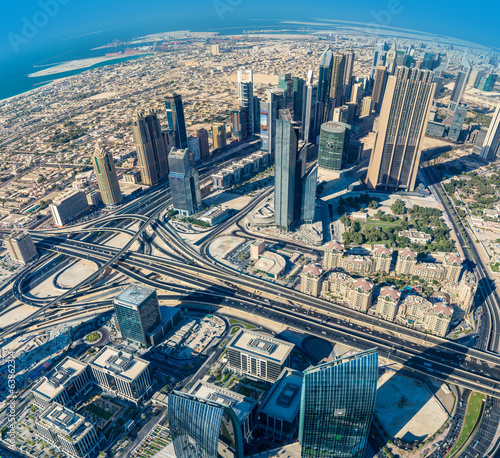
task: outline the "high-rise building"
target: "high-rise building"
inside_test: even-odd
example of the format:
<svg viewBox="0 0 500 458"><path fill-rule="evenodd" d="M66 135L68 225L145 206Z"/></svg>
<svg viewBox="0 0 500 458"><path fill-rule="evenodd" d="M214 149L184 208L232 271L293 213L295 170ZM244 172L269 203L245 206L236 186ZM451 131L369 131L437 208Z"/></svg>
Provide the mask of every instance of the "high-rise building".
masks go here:
<svg viewBox="0 0 500 458"><path fill-rule="evenodd" d="M174 391L168 395L168 409L169 427L176 458L244 458L244 443L241 425L230 403L217 402L182 392Z"/></svg>
<svg viewBox="0 0 500 458"><path fill-rule="evenodd" d="M498 104L486 135L482 144L480 155L483 158L490 161L494 160L498 157L500 150L500 104Z"/></svg>
<svg viewBox="0 0 500 458"><path fill-rule="evenodd" d="M71 190L61 192L49 207L51 211L55 225L62 227L72 220L89 210L89 205L85 193L78 190L71 189Z"/></svg>
<svg viewBox="0 0 500 458"><path fill-rule="evenodd" d="M260 133L260 109L261 99L258 97L254 96L253 99L253 120L252 135L256 133ZM250 131L249 134L250 136Z"/></svg>
<svg viewBox="0 0 500 458"><path fill-rule="evenodd" d="M278 229L289 231L293 229L295 218L294 212L296 184L298 140L297 133L292 124L290 116L288 119L280 119L276 121L275 189L275 223Z"/></svg>
<svg viewBox="0 0 500 458"><path fill-rule="evenodd" d="M329 122L322 125L321 129L318 156L318 167L329 170L340 170L344 167L348 160L350 135L351 127L345 123L335 122Z"/></svg>
<svg viewBox="0 0 500 458"><path fill-rule="evenodd" d="M429 71L399 67L395 76L389 77L383 102L378 127L378 131L370 161L367 177L367 186L372 189L405 189L413 192L419 165L423 139L435 89L435 85L432 81L433 73Z"/></svg>
<svg viewBox="0 0 500 458"><path fill-rule="evenodd" d="M196 135L199 141L200 153L201 159L205 159L209 157L210 155L209 143L208 136L209 138L208 132L206 129L202 128L197 131Z"/></svg>
<svg viewBox="0 0 500 458"><path fill-rule="evenodd" d="M298 122L303 120L303 109L305 89L305 82L303 79L296 77L292 77L293 89L293 115L294 121Z"/></svg>
<svg viewBox="0 0 500 458"><path fill-rule="evenodd" d="M350 92L350 102L355 104L359 106L363 97L364 94L363 83L359 82L352 85L352 89Z"/></svg>
<svg viewBox="0 0 500 458"><path fill-rule="evenodd" d="M364 97L362 100L361 117L365 117L370 116L373 110L374 105L373 98L371 97Z"/></svg>
<svg viewBox="0 0 500 458"><path fill-rule="evenodd" d="M219 55L220 53L220 46L217 44L213 45L211 45L211 54L215 56Z"/></svg>
<svg viewBox="0 0 500 458"><path fill-rule="evenodd" d="M343 93L344 73L345 69L346 61L344 54L338 53L333 55L332 64L332 69L330 91L330 103L329 112L331 113L334 108L343 104Z"/></svg>
<svg viewBox="0 0 500 458"><path fill-rule="evenodd" d="M458 141L465 119L467 112L467 105L459 103L456 108L454 114L452 122L449 130L448 137L449 138L454 141Z"/></svg>
<svg viewBox="0 0 500 458"><path fill-rule="evenodd" d="M309 70L305 91L305 96L303 114L303 138L305 142L316 143L316 139L318 134L317 122L322 113L318 113L318 86L313 84L313 79L314 75L313 70Z"/></svg>
<svg viewBox="0 0 500 458"><path fill-rule="evenodd" d="M151 345L149 336L157 327L161 322L161 318L157 294L155 289L139 284L132 284L127 288L118 296L113 300L118 325L123 338L140 344L147 348Z"/></svg>
<svg viewBox="0 0 500 458"><path fill-rule="evenodd" d="M342 106L334 108L333 113L333 117L332 121L335 122L345 123L347 124L349 116L349 109L346 105L342 105Z"/></svg>
<svg viewBox="0 0 500 458"><path fill-rule="evenodd" d="M212 141L213 149L221 149L227 147L226 130L226 125L223 123L219 123L211 126Z"/></svg>
<svg viewBox="0 0 500 458"><path fill-rule="evenodd" d="M16 261L21 264L25 265L37 256L37 251L32 240L31 236L28 232L22 233L12 234L8 237L4 239L4 243L10 256L12 260Z"/></svg>
<svg viewBox="0 0 500 458"><path fill-rule="evenodd" d="M472 69L470 74L469 79L467 83L467 86L475 88L479 78L479 70L477 69Z"/></svg>
<svg viewBox="0 0 500 458"><path fill-rule="evenodd" d="M289 110L293 114L294 101L294 97L293 84L291 73L286 74L279 74L278 79L278 88L283 89L285 98L285 104L284 108Z"/></svg>
<svg viewBox="0 0 500 458"><path fill-rule="evenodd" d="M168 175L168 164L167 160L168 152L168 148L167 135L163 133L156 112L151 109L147 114L141 113L135 114L133 120L133 136L137 151L138 162L141 175L142 183L147 186L155 186L164 178Z"/></svg>
<svg viewBox="0 0 500 458"><path fill-rule="evenodd" d="M372 95L375 110L378 112L382 104L385 92L387 80L387 70L385 66L380 66L375 69L375 77L373 90Z"/></svg>
<svg viewBox="0 0 500 458"><path fill-rule="evenodd" d="M247 111L243 108L240 107L238 110L231 110L231 124L233 137L240 142L246 139L248 135L247 132L247 126L246 119Z"/></svg>
<svg viewBox="0 0 500 458"><path fill-rule="evenodd" d="M194 136L190 136L189 138L188 136L188 148L193 154L195 162L197 162L201 159L200 140L198 137Z"/></svg>
<svg viewBox="0 0 500 458"><path fill-rule="evenodd" d="M247 134L252 135L259 130L255 130L255 106L253 91L253 70L242 69L238 71L238 94L239 106L243 108L246 112Z"/></svg>
<svg viewBox="0 0 500 458"><path fill-rule="evenodd" d="M423 57L423 61L420 68L424 70L434 70L435 56L433 53L426 52Z"/></svg>
<svg viewBox="0 0 500 458"><path fill-rule="evenodd" d="M165 106L167 117L168 127L171 132L173 132L174 141L172 147L179 149L183 149L188 147L187 139L187 135L182 97L178 94L173 94L165 97Z"/></svg>
<svg viewBox="0 0 500 458"><path fill-rule="evenodd" d="M316 458L322 456L345 458L363 458L375 407L378 373L378 354L375 348L308 369L304 373L301 397L301 406L299 430L299 441L301 445L302 458Z"/></svg>
<svg viewBox="0 0 500 458"><path fill-rule="evenodd" d="M199 179L199 174L195 166L193 153L187 149L179 150L173 148L169 155L169 163L170 171L169 178L173 207L181 216L189 216L201 210L202 203Z"/></svg>
<svg viewBox="0 0 500 458"><path fill-rule="evenodd" d="M283 89L277 88L266 91L266 102L260 102L260 124L261 146L261 150L270 153L273 158L274 154L276 142L276 122L279 116L279 111L285 108L285 90Z"/></svg>
<svg viewBox="0 0 500 458"><path fill-rule="evenodd" d="M490 73L481 77L477 86L478 89L485 92L489 92L493 91L494 88L498 78L498 74Z"/></svg>
<svg viewBox="0 0 500 458"><path fill-rule="evenodd" d="M302 188L301 205L300 222L303 224L312 224L314 221L316 205L316 201L318 178L318 167L314 165L302 178Z"/></svg>
<svg viewBox="0 0 500 458"><path fill-rule="evenodd" d="M304 267L300 275L301 281L301 292L305 294L311 295L317 298L321 290L321 278L323 274L323 269L319 265L311 264Z"/></svg>
<svg viewBox="0 0 500 458"><path fill-rule="evenodd" d="M444 66L440 66L433 70L434 75L433 78L433 82L436 85L433 97L433 104L436 104L442 91L444 87L445 82L444 73L446 71L446 67Z"/></svg>
<svg viewBox="0 0 500 458"><path fill-rule="evenodd" d="M345 62L343 80L343 96L346 101L351 98L351 94L353 74L353 70L355 57L355 53L352 51L348 51L350 52L345 53Z"/></svg>
<svg viewBox="0 0 500 458"><path fill-rule="evenodd" d="M465 55L464 56L462 62L462 67L457 76L450 100L450 107L453 111L456 106L460 103L472 70L471 65Z"/></svg>
<svg viewBox="0 0 500 458"><path fill-rule="evenodd" d="M397 51L395 45L392 45L392 46L388 52L387 52L385 65L389 74L393 75L396 69L396 63Z"/></svg>
<svg viewBox="0 0 500 458"><path fill-rule="evenodd" d="M329 106L333 64L333 54L330 48L328 47L321 56L320 61L318 88L318 101L321 105L322 114L318 122L320 125L327 120Z"/></svg>
<svg viewBox="0 0 500 458"><path fill-rule="evenodd" d="M96 175L101 196L103 203L107 206L114 206L120 204L123 200L121 191L119 185L118 179L113 157L109 151L107 151L101 143L97 143L95 151L92 159L95 176Z"/></svg>
<svg viewBox="0 0 500 458"><path fill-rule="evenodd" d="M372 63L371 76L372 80L375 76L376 68L380 66L385 66L386 62L386 57L388 49L389 51L389 46L384 42L379 42L375 48L373 61Z"/></svg>

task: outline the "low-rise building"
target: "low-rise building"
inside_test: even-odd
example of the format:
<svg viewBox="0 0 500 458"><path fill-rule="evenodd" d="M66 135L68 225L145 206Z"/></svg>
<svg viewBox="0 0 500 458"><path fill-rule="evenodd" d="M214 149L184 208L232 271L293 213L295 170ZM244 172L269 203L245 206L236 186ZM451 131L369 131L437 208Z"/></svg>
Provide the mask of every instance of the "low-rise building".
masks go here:
<svg viewBox="0 0 500 458"><path fill-rule="evenodd" d="M268 251L264 251L259 259L254 265L254 269L261 272L265 273L269 277L275 279L282 275L286 267L286 262L284 258L280 255L276 253Z"/></svg>
<svg viewBox="0 0 500 458"><path fill-rule="evenodd" d="M396 287L392 286L385 286L381 288L379 296L376 305L376 309L375 311L376 315L387 321L394 321L398 313L399 305L401 296L401 292Z"/></svg>
<svg viewBox="0 0 500 458"><path fill-rule="evenodd" d="M258 260L260 255L265 251L266 245L265 241L259 240L255 240L251 242L250 247L250 256L252 260Z"/></svg>
<svg viewBox="0 0 500 458"><path fill-rule="evenodd" d="M212 227L223 222L224 221L229 218L230 214L230 210L226 207L219 206L215 206L204 213L199 219L204 222L208 223Z"/></svg>
<svg viewBox="0 0 500 458"><path fill-rule="evenodd" d="M229 344L227 350L229 369L239 374L274 383L280 375L285 366L289 366L291 353L294 347L292 343L277 339L270 336L247 330L240 330L234 337Z"/></svg>
<svg viewBox="0 0 500 458"><path fill-rule="evenodd" d="M432 238L430 235L415 229L407 229L409 230L399 231L397 236L404 238L408 238L410 241L412 243L424 245L431 242Z"/></svg>
<svg viewBox="0 0 500 458"><path fill-rule="evenodd" d="M270 390L259 408L259 425L264 434L278 441L292 442L298 429L303 373L289 368L284 368L278 379Z"/></svg>

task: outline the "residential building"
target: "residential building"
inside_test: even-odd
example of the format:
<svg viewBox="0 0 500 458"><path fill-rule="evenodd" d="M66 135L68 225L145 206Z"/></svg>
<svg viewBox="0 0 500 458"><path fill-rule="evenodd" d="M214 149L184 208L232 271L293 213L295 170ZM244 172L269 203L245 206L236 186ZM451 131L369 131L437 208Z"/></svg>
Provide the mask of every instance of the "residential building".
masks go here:
<svg viewBox="0 0 500 458"><path fill-rule="evenodd" d="M410 241L410 243L424 245L431 242L433 238L429 234L419 231L415 229L407 229L409 230L399 231L397 236L404 238L408 238Z"/></svg>
<svg viewBox="0 0 500 458"><path fill-rule="evenodd" d="M229 369L244 376L248 376L256 379L274 383L278 378L284 368L290 365L290 356L293 349L294 345L288 342L271 337L267 335L245 330L241 330L234 337L227 346L228 364Z"/></svg>
<svg viewBox="0 0 500 458"><path fill-rule="evenodd" d="M213 149L221 149L227 147L226 131L226 127L224 123L219 123L211 126L212 141Z"/></svg>
<svg viewBox="0 0 500 458"><path fill-rule="evenodd" d="M324 298L333 302L338 302L345 305L349 304L354 281L352 277L342 272L335 271L330 273L328 277L323 282L322 291L321 293Z"/></svg>
<svg viewBox="0 0 500 458"><path fill-rule="evenodd" d="M27 264L37 256L37 251L30 234L27 232L22 233L12 233L3 240L5 246L11 258L11 259L23 265Z"/></svg>
<svg viewBox="0 0 500 458"><path fill-rule="evenodd" d="M201 161L201 157L200 142L199 138L194 136L191 136L187 138L188 144L188 148L193 154L193 155L195 162Z"/></svg>
<svg viewBox="0 0 500 458"><path fill-rule="evenodd" d="M342 269L346 272L351 274L354 273L361 275L365 275L369 274L373 271L374 265L373 261L369 256L353 255L348 255L341 258L339 266Z"/></svg>
<svg viewBox="0 0 500 458"><path fill-rule="evenodd" d="M137 405L143 401L150 392L152 388L152 381L149 368L149 362L136 356L116 349L110 346L105 346L89 361L89 367L95 381L104 391L108 391L119 397L129 401Z"/></svg>
<svg viewBox="0 0 500 458"><path fill-rule="evenodd" d="M372 97L365 97L362 99L361 116L362 117L367 117L371 115L374 109L374 102Z"/></svg>
<svg viewBox="0 0 500 458"><path fill-rule="evenodd" d="M399 251L395 270L397 275L412 275L413 269L417 262L417 253L410 249L406 248Z"/></svg>
<svg viewBox="0 0 500 458"><path fill-rule="evenodd" d="M261 150L264 151L269 152L274 159L274 155L276 142L276 123L279 118L280 109L281 110L285 109L286 97L286 93L284 89L277 88L266 91L266 101L260 101L260 124L261 146Z"/></svg>
<svg viewBox="0 0 500 458"><path fill-rule="evenodd" d="M389 275L391 266L393 254L392 250L387 247L383 245L375 245L372 251L372 255L374 262L374 272L383 272Z"/></svg>
<svg viewBox="0 0 500 458"><path fill-rule="evenodd" d="M243 451L244 444L241 426L236 414L231 405L202 398L175 390L168 395L168 411L169 427L176 458L210 458L214 457L235 458L244 458Z"/></svg>
<svg viewBox="0 0 500 458"><path fill-rule="evenodd" d="M167 95L164 102L165 106L169 131L172 133L174 140L173 144L169 146L179 149L183 149L188 148L188 143L183 104L181 95L175 93L171 95Z"/></svg>
<svg viewBox="0 0 500 458"><path fill-rule="evenodd" d="M367 177L367 186L372 189L401 190L413 191L419 166L423 140L431 106L435 85L432 81L433 75L431 71L399 67L396 71L396 75L389 77L379 120L377 135L370 161Z"/></svg>
<svg viewBox="0 0 500 458"><path fill-rule="evenodd" d="M353 281L352 288L350 293L349 308L362 312L366 313L370 307L372 303L374 283L367 279L360 278Z"/></svg>
<svg viewBox="0 0 500 458"><path fill-rule="evenodd" d="M445 258L443 265L445 270L445 275L444 279L451 282L458 282L460 278L463 268L463 261L458 254L448 253Z"/></svg>
<svg viewBox="0 0 500 458"><path fill-rule="evenodd" d="M49 207L51 211L55 225L61 227L65 226L69 222L73 220L84 213L89 210L89 205L84 192L76 190L69 190L60 193L54 201Z"/></svg>
<svg viewBox="0 0 500 458"><path fill-rule="evenodd" d="M97 179L100 192L103 203L107 206L114 206L120 204L123 199L112 154L104 148L102 144L98 142L92 159L94 171Z"/></svg>
<svg viewBox="0 0 500 458"><path fill-rule="evenodd" d="M442 265L434 263L422 262L420 263L416 263L413 267L411 273L412 276L416 276L423 280L430 281L437 281L439 282L443 280L445 276L445 271Z"/></svg>
<svg viewBox="0 0 500 458"><path fill-rule="evenodd" d="M300 276L301 278L301 292L305 294L311 295L317 298L321 290L321 279L323 272L322 268L318 265L310 264L303 268Z"/></svg>
<svg viewBox="0 0 500 458"><path fill-rule="evenodd" d="M386 55L389 50L389 46L384 42L382 42L377 44L375 48L373 61L371 71L371 76L372 80L375 76L377 67L385 66L386 62Z"/></svg>
<svg viewBox="0 0 500 458"><path fill-rule="evenodd" d="M298 428L302 385L303 381L303 373L299 371L288 368L284 368L282 372L262 402L259 408L259 426L264 435L268 436L277 441L292 442L296 435Z"/></svg>
<svg viewBox="0 0 500 458"><path fill-rule="evenodd" d="M199 174L195 166L193 154L188 149L180 150L174 148L170 151L169 158L169 165L170 171L169 178L173 207L181 216L189 216L200 211L202 207L201 193L200 189Z"/></svg>
<svg viewBox="0 0 500 458"><path fill-rule="evenodd" d="M343 256L344 252L344 248L342 244L336 241L329 241L325 246L325 252L323 262L323 268L326 270L332 270L335 268L340 267L340 261Z"/></svg>
<svg viewBox="0 0 500 458"><path fill-rule="evenodd" d="M315 458L319 456L338 457L363 458L375 407L378 375L378 353L373 349L342 358L305 370L303 379L299 431L299 440L302 458Z"/></svg>
<svg viewBox="0 0 500 458"><path fill-rule="evenodd" d="M375 314L385 320L390 321L394 321L398 313L401 296L401 292L396 287L392 286L385 286L381 288L378 299L376 305Z"/></svg>
<svg viewBox="0 0 500 458"><path fill-rule="evenodd" d="M167 160L168 152L168 145L167 134L163 133L158 118L157 114L153 109L146 113L141 112L134 115L132 126L133 136L137 152L138 163L140 171L142 183L147 186L155 186L168 175L168 164Z"/></svg>
<svg viewBox="0 0 500 458"><path fill-rule="evenodd" d="M344 54L338 53L334 53L332 61L332 69L330 91L330 106L329 110L330 112L337 106L342 106L344 101L343 94L344 76L346 61ZM330 116L328 119L332 119Z"/></svg>
<svg viewBox="0 0 500 458"><path fill-rule="evenodd" d="M476 278L473 272L465 272L458 286L457 292L458 300L458 304L465 313L467 315L471 313L474 302L474 298L478 287L478 283Z"/></svg>
<svg viewBox="0 0 500 458"><path fill-rule="evenodd" d="M78 458L90 458L96 456L103 438L98 434L94 424L81 415L57 403L52 403L36 418L35 423L37 434L42 441L48 443L58 449L65 457Z"/></svg>
<svg viewBox="0 0 500 458"><path fill-rule="evenodd" d="M349 143L351 130L350 126L344 123L336 122L329 122L321 125L321 130L318 154L318 166L323 169L337 171L343 169L347 164L349 157Z"/></svg>
<svg viewBox="0 0 500 458"><path fill-rule="evenodd" d="M481 147L480 156L486 160L493 161L497 159L499 154L500 148L500 104L498 104L485 137Z"/></svg>
<svg viewBox="0 0 500 458"><path fill-rule="evenodd" d="M128 287L113 300L118 325L123 339L129 340L137 343L145 347L149 347L151 343L149 336L158 326L161 322L161 317L156 289L140 284L133 284Z"/></svg>
<svg viewBox="0 0 500 458"><path fill-rule="evenodd" d="M355 54L352 50L344 53L345 63L344 67L343 84L343 96L344 100L348 100L353 97L352 92L354 90L354 86L352 85L353 77L353 70L355 58ZM354 97L356 100L357 96Z"/></svg>

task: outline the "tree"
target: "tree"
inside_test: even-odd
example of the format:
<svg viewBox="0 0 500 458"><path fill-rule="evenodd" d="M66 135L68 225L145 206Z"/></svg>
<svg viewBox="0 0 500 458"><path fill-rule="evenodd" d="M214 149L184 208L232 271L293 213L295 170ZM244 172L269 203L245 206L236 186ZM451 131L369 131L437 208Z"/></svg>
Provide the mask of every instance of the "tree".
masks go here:
<svg viewBox="0 0 500 458"><path fill-rule="evenodd" d="M340 205L337 208L337 213L339 214L343 214L345 213L345 209L344 206Z"/></svg>
<svg viewBox="0 0 500 458"><path fill-rule="evenodd" d="M379 204L378 203L376 200L373 200L369 202L368 205L369 208L377 209Z"/></svg>
<svg viewBox="0 0 500 458"><path fill-rule="evenodd" d="M352 242L359 245L363 244L365 240L363 234L360 232L355 232L351 234L351 238Z"/></svg>
<svg viewBox="0 0 500 458"><path fill-rule="evenodd" d="M401 199L397 199L390 207L392 212L397 215L402 215L406 213L406 209L405 204Z"/></svg>

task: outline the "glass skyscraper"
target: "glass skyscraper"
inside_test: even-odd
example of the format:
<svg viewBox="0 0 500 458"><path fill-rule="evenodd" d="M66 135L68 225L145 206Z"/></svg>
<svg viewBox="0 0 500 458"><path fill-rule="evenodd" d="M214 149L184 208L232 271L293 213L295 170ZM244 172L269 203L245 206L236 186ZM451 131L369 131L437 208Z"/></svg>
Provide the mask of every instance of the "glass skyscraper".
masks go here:
<svg viewBox="0 0 500 458"><path fill-rule="evenodd" d="M322 125L321 129L318 154L318 167L328 170L339 171L344 167L348 160L351 126L347 124L338 122L329 122Z"/></svg>
<svg viewBox="0 0 500 458"><path fill-rule="evenodd" d="M378 374L378 354L375 348L357 354L323 364L307 370L304 373L301 401L299 435L303 458L363 458L375 405Z"/></svg>
<svg viewBox="0 0 500 458"><path fill-rule="evenodd" d="M173 441L174 450L177 458L243 458L243 437L240 423L233 409L227 405L184 393L175 391L168 396L168 410L169 426Z"/></svg>
<svg viewBox="0 0 500 458"><path fill-rule="evenodd" d="M253 87L253 71L251 70L242 69L238 71L238 98L240 107L242 107L246 113L246 131L249 136L253 135L256 132L255 127L255 117Z"/></svg>
<svg viewBox="0 0 500 458"><path fill-rule="evenodd" d="M165 97L165 106L167 117L168 126L170 131L173 132L174 145L170 145L178 149L183 149L188 148L187 132L186 129L184 112L182 98L178 93Z"/></svg>
<svg viewBox="0 0 500 458"><path fill-rule="evenodd" d="M96 176L103 203L107 206L112 206L120 204L123 200L112 154L103 147L102 143L98 142L92 159L93 163L94 172Z"/></svg>
<svg viewBox="0 0 500 458"><path fill-rule="evenodd" d="M181 216L189 216L201 210L202 203L199 179L199 173L195 167L194 156L192 152L188 149L179 150L172 148L168 157L170 171L169 178L173 207Z"/></svg>

